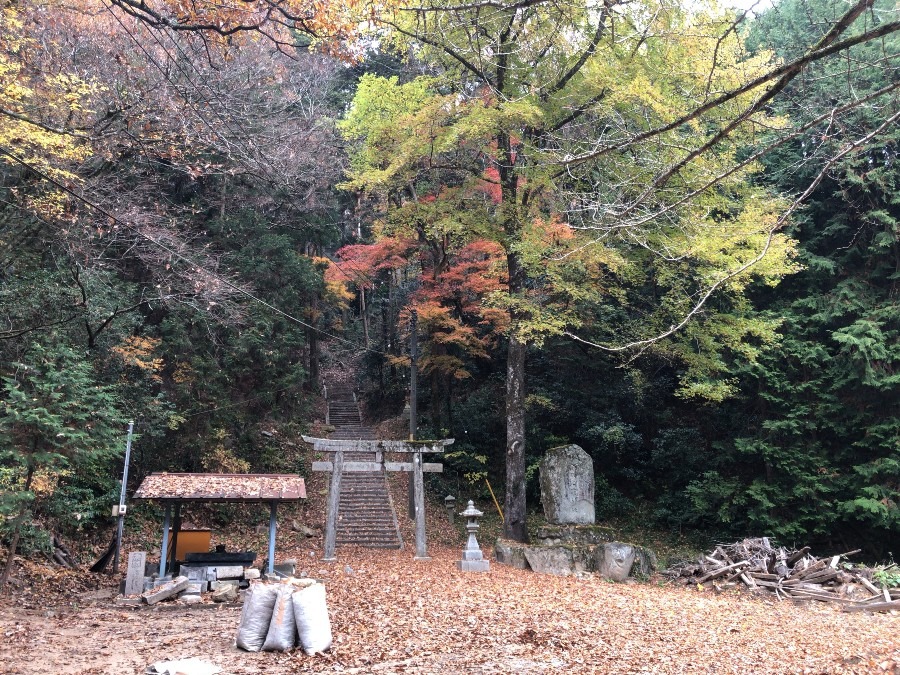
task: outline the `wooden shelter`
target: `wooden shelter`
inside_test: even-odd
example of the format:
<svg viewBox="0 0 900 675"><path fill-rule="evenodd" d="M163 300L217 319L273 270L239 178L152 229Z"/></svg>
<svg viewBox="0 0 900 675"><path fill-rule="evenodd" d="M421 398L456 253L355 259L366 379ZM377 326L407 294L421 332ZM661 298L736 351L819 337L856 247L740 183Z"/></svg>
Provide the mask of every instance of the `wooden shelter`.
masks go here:
<svg viewBox="0 0 900 675"><path fill-rule="evenodd" d="M135 500L157 501L165 505L165 512L160 561L160 578L165 577L169 546L169 530L172 523L172 544L173 564L178 535L181 528L181 507L183 503L268 503L270 507L268 550L268 573L273 571L275 547L276 512L278 502L296 502L306 498L305 480L297 474L212 474L190 473L154 473L144 479L134 496ZM174 523L171 522L174 505Z"/></svg>

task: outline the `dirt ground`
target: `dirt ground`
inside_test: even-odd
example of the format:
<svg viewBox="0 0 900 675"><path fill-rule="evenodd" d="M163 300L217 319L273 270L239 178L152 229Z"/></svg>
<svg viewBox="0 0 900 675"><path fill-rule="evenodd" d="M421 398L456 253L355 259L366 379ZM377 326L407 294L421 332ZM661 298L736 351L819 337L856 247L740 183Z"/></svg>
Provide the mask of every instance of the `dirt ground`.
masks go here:
<svg viewBox="0 0 900 675"><path fill-rule="evenodd" d="M0 673L64 675L139 674L156 661L195 656L220 666L224 675L308 673L767 673L900 673L900 616L888 614L849 614L832 605L781 603L740 592L667 586L656 583L613 584L598 578L579 579L545 576L493 564L489 573L460 573L455 566L459 551L435 545L430 562L415 562L410 551L338 550L338 563L325 564L307 550L309 574L325 581L334 636L334 647L328 655L309 657L298 650L290 653L244 653L233 646L241 606L206 604L190 607L170 602L130 609L115 606L111 580L70 596L68 603L17 602L15 594L0 602Z"/></svg>

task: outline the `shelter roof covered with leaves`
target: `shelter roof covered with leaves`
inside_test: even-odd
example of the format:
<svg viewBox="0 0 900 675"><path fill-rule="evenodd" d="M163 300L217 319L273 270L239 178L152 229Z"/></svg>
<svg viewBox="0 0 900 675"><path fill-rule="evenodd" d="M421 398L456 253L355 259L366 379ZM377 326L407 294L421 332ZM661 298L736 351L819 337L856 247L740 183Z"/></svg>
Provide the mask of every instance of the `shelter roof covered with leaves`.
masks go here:
<svg viewBox="0 0 900 675"><path fill-rule="evenodd" d="M145 478L134 495L135 500L230 502L295 501L307 498L304 480L301 476L294 474L216 474L194 473L154 473Z"/></svg>

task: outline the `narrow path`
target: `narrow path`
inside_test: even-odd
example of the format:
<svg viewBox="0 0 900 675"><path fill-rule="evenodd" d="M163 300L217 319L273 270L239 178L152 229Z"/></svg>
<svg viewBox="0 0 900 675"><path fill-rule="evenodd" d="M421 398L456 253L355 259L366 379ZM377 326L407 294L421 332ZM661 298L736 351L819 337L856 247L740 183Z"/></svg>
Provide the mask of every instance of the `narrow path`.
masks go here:
<svg viewBox="0 0 900 675"><path fill-rule="evenodd" d="M355 545L372 548L402 549L402 542L395 510L389 492L384 471L374 472L346 472L342 475L336 534L336 545ZM358 403L349 387L338 383L328 389L329 423L336 428L328 437L334 440L376 440L372 429L362 424ZM344 461L377 461L374 453L345 453Z"/></svg>

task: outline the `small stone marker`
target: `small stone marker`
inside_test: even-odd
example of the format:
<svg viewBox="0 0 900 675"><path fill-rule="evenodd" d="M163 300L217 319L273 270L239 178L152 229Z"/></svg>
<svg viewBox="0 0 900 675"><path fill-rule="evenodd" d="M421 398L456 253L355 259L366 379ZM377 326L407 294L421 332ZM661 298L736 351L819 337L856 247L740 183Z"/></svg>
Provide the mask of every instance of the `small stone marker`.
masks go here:
<svg viewBox="0 0 900 675"><path fill-rule="evenodd" d="M549 450L540 463L540 477L541 497L546 518L550 524L595 524L594 494L595 490L593 462L590 456L579 446L573 444Z"/></svg>
<svg viewBox="0 0 900 675"><path fill-rule="evenodd" d="M253 568L247 568L244 572L244 579L251 580L255 579L259 579L261 575L260 570Z"/></svg>
<svg viewBox="0 0 900 675"><path fill-rule="evenodd" d="M187 577L180 576L149 591L144 592L142 596L146 603L151 605L173 596L179 593L187 588L189 581Z"/></svg>
<svg viewBox="0 0 900 675"><path fill-rule="evenodd" d="M142 593L144 589L144 576L146 561L146 552L130 552L128 559L126 579L124 591L124 595L138 595Z"/></svg>

